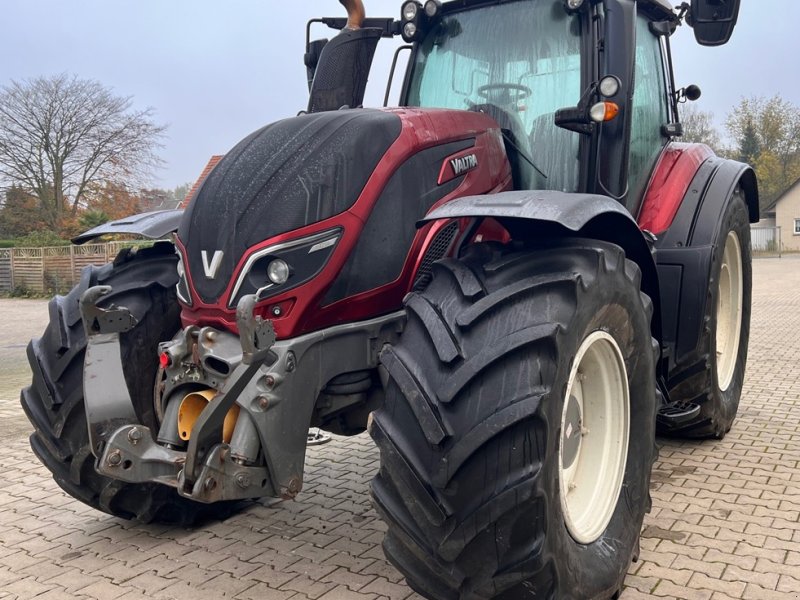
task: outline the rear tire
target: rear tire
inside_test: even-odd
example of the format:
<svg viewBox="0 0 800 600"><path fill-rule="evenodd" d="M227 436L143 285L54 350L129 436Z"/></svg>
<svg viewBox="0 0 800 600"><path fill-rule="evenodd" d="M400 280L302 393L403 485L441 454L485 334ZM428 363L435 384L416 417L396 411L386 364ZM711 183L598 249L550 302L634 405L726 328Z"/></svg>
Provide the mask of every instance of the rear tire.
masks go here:
<svg viewBox="0 0 800 600"><path fill-rule="evenodd" d="M408 325L398 345L384 349L381 361L389 374L385 405L373 414L369 429L381 452L381 467L371 486L375 507L389 527L383 544L387 556L419 594L436 600L465 599L611 598L620 590L630 561L636 556L643 517L650 506L649 481L656 450L654 440L656 401L655 365L657 345L650 335L651 302L640 290L640 271L617 246L592 240L557 239L534 251L499 253L479 245L464 259L437 262L434 279L426 290L407 297ZM569 482L597 494L597 517L588 501L569 502ZM618 482L603 486L604 477L592 477L592 459L597 449L606 448L611 459L594 464ZM605 398L603 419L588 415L591 394ZM592 428L583 441L572 436L585 424ZM591 380L579 384L578 365ZM592 386L592 374L609 384ZM627 389L630 401L615 399ZM602 434L604 419L611 426ZM586 395L575 390L584 384Z"/></svg>
<svg viewBox="0 0 800 600"><path fill-rule="evenodd" d="M78 304L82 293L91 286L110 285L114 290L101 301L102 306L115 304L127 307L140 322L134 329L120 336L123 369L134 406L140 421L156 432L158 426L153 407L153 388L158 367L157 344L172 337L180 327L180 309L176 298L177 260L172 244L161 243L141 251L124 250L111 265L84 268L80 283L65 296L56 296L49 304L50 322L41 338L32 340L26 351L33 374L33 385L21 391L21 405L36 431L30 436L31 447L42 463L52 472L54 480L68 494L90 506L114 516L148 522L188 525L200 519L223 516L230 513L231 504L205 505L180 497L174 489L160 484L128 484L99 475L94 468L95 458L90 449L83 399L83 364L86 340Z"/></svg>
<svg viewBox="0 0 800 600"><path fill-rule="evenodd" d="M736 417L744 380L748 348L751 309L752 267L749 215L743 192L739 187L725 210L714 244L714 251L704 318L704 328L697 350L669 377L670 397L671 402L690 402L700 406L700 412L693 420L676 429L665 431L668 435L690 438L723 438L731 428Z"/></svg>

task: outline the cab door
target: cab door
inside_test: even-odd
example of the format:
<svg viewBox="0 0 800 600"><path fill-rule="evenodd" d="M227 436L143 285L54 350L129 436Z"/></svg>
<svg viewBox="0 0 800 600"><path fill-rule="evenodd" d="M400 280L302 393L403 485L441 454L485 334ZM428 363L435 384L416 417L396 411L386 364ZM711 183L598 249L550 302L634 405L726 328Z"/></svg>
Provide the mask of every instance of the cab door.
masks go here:
<svg viewBox="0 0 800 600"><path fill-rule="evenodd" d="M636 18L636 31L634 85L630 136L627 204L633 214L637 214L649 181L659 157L669 140L664 134L664 126L671 122L670 115L672 108L669 80L669 70L665 59L666 41L661 35L653 32L651 20L640 13Z"/></svg>

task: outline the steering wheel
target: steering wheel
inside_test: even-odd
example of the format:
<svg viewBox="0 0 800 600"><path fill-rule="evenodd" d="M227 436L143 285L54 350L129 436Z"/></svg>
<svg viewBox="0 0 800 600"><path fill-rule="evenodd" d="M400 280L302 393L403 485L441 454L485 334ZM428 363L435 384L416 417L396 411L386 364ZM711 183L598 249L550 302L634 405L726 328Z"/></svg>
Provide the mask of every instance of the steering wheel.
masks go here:
<svg viewBox="0 0 800 600"><path fill-rule="evenodd" d="M528 98L532 95L532 90L525 85L512 83L494 83L481 86L477 89L478 95L490 102L492 99L490 92L495 91L503 91L509 93L508 100L509 103L516 103ZM511 92L516 92L516 95L511 95Z"/></svg>

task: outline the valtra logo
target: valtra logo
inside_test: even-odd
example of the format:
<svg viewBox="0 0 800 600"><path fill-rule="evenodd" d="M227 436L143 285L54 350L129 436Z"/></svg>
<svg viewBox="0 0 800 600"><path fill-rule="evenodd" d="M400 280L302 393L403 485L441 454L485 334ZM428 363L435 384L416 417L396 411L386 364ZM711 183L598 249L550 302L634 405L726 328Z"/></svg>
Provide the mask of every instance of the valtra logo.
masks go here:
<svg viewBox="0 0 800 600"><path fill-rule="evenodd" d="M478 160L476 154L471 154L466 156L450 160L450 163L456 176L459 176L466 172L478 167Z"/></svg>

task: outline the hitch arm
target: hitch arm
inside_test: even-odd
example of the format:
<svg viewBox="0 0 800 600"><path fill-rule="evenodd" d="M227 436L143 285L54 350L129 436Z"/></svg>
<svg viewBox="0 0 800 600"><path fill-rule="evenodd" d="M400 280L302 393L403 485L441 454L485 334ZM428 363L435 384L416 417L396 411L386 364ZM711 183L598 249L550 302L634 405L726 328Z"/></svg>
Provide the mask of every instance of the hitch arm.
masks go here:
<svg viewBox="0 0 800 600"><path fill-rule="evenodd" d="M124 425L137 423L138 418L135 412L125 380L122 364L119 334L129 331L137 325L138 321L128 309L123 307L101 308L96 304L113 290L110 286L95 286L86 290L81 297L79 304L87 340L84 363L83 380L85 409L91 450L96 457L100 457L103 445L114 431Z"/></svg>
<svg viewBox="0 0 800 600"><path fill-rule="evenodd" d="M221 438L225 417L257 371L270 355L270 349L275 342L275 333L271 322L254 316L253 311L257 298L256 294L244 296L237 305L237 322L243 354L242 364L237 366L221 391L212 400L197 419L193 428L188 446L184 471L180 479L181 487L185 490L191 490L203 471L206 457L211 449L218 445Z"/></svg>

